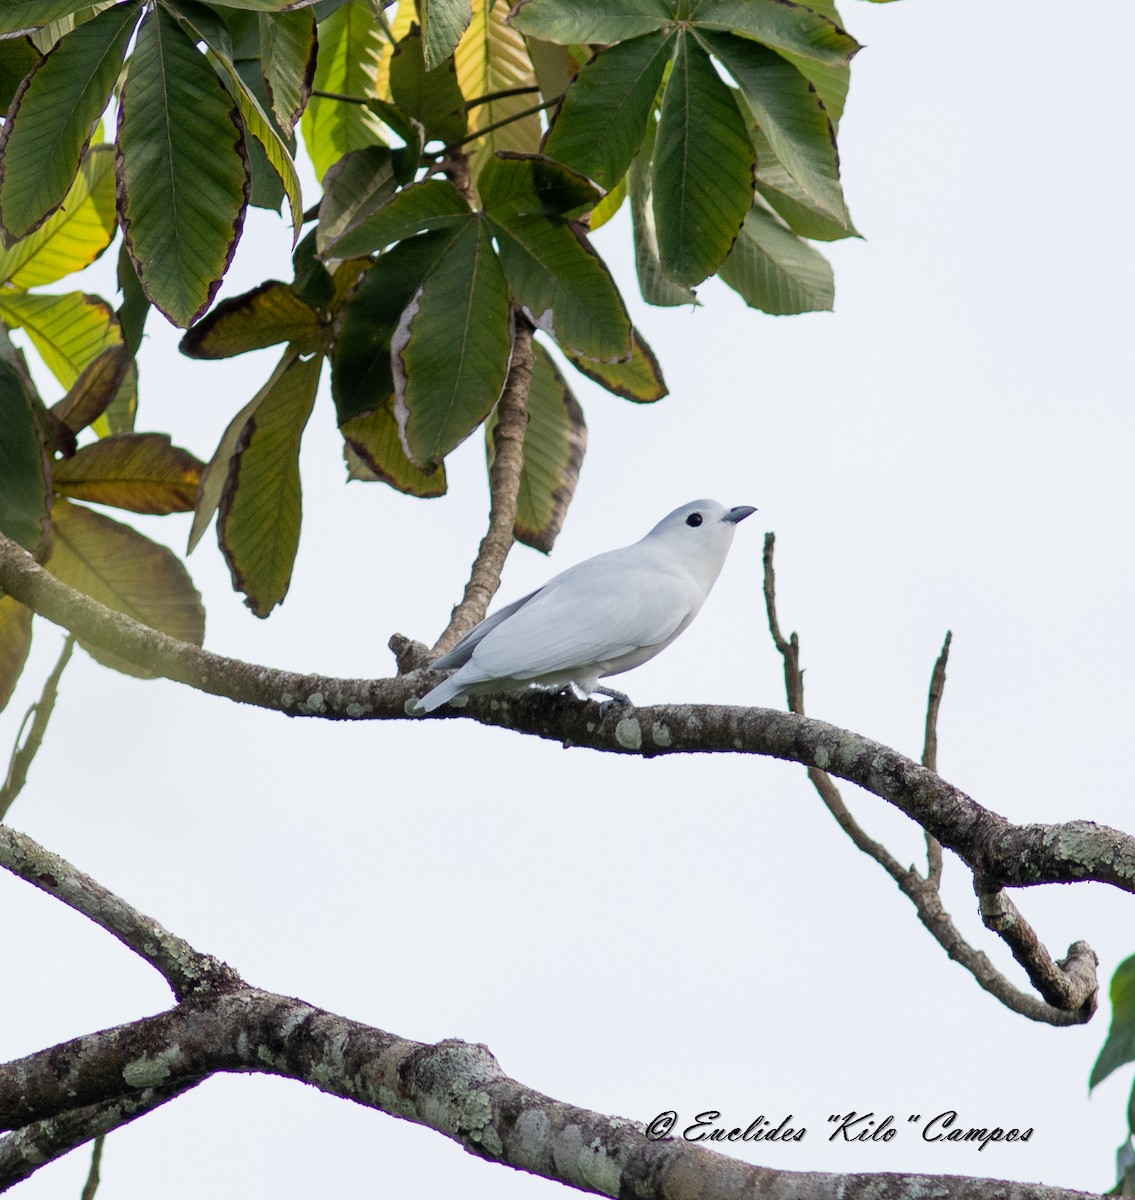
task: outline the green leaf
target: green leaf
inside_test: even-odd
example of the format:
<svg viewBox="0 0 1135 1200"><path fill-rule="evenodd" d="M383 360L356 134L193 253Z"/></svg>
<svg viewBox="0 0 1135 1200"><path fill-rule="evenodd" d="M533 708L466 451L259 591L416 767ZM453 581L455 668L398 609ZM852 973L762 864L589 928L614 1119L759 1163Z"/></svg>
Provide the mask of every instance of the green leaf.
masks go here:
<svg viewBox="0 0 1135 1200"><path fill-rule="evenodd" d="M421 0L422 33L425 49L425 63L427 70L434 70L452 55L463 34L473 19L471 0Z"/></svg>
<svg viewBox="0 0 1135 1200"><path fill-rule="evenodd" d="M0 37L6 38L19 33L26 33L91 6L92 0L5 0L0 6Z"/></svg>
<svg viewBox="0 0 1135 1200"><path fill-rule="evenodd" d="M369 269L346 304L332 360L332 392L340 425L359 415L370 413L387 403L395 390L390 344L404 312L420 285L442 260L461 230L460 226L400 242Z"/></svg>
<svg viewBox="0 0 1135 1200"><path fill-rule="evenodd" d="M527 403L529 418L523 441L523 464L517 499L517 515L513 533L517 540L545 553L550 552L561 528L575 491L586 446L587 434L582 408L549 354L539 343L534 343L534 365ZM496 415L486 427L486 443L490 468L495 452Z"/></svg>
<svg viewBox="0 0 1135 1200"><path fill-rule="evenodd" d="M335 240L354 230L391 198L397 186L391 150L387 147L373 146L349 153L329 169L323 180L324 194L319 209L319 217L316 229L316 249L319 254L325 253Z"/></svg>
<svg viewBox="0 0 1135 1200"><path fill-rule="evenodd" d="M544 152L610 189L623 177L641 146L667 63L673 52L675 36L672 31L661 30L605 49L582 68L573 86L568 90L545 143Z"/></svg>
<svg viewBox="0 0 1135 1200"><path fill-rule="evenodd" d="M94 127L106 107L123 62L128 42L138 19L138 5L134 1L112 7L73 30L46 55L18 89L0 135L0 214L6 246L37 228L62 203L72 185Z"/></svg>
<svg viewBox="0 0 1135 1200"><path fill-rule="evenodd" d="M470 222L454 239L442 260L417 290L394 335L391 347L395 381L395 411L410 458L423 468L438 464L486 418L501 394L508 367L512 339L508 287L488 233L480 222Z"/></svg>
<svg viewBox="0 0 1135 1200"><path fill-rule="evenodd" d="M121 333L111 307L100 298L77 292L58 295L24 293L0 289L0 317L11 327L22 327L50 370L65 388L70 388L87 365L106 348L122 343Z"/></svg>
<svg viewBox="0 0 1135 1200"><path fill-rule="evenodd" d="M813 83L834 124L838 124L842 116L850 82L850 69L848 65L831 65L785 51L782 55ZM808 7L842 27L842 20L833 0L809 0Z"/></svg>
<svg viewBox="0 0 1135 1200"><path fill-rule="evenodd" d="M245 130L255 138L284 189L290 208L294 233L293 245L298 242L302 227L303 207L299 180L290 150L229 57L215 47L210 46L211 55L221 67L230 82L229 91L236 99Z"/></svg>
<svg viewBox="0 0 1135 1200"><path fill-rule="evenodd" d="M728 258L719 271L720 278L743 297L748 305L774 315L784 315L831 310L834 302L834 279L831 266L821 254L797 236L761 205L755 205L746 217L741 232Z"/></svg>
<svg viewBox="0 0 1135 1200"><path fill-rule="evenodd" d="M316 64L317 49L315 16L310 7L270 16L264 13L259 16L260 39L262 50L262 69L273 115L281 128L291 133L310 99Z"/></svg>
<svg viewBox="0 0 1135 1200"><path fill-rule="evenodd" d="M757 189L760 195L798 235L815 240L832 241L859 235L854 226L835 219L817 207L811 198L784 169L775 156L770 145L749 113L747 123L757 156Z"/></svg>
<svg viewBox="0 0 1135 1200"><path fill-rule="evenodd" d="M296 9L312 7L316 4L318 0L212 0L218 7L268 13L286 13Z"/></svg>
<svg viewBox="0 0 1135 1200"><path fill-rule="evenodd" d="M691 43L684 31L679 34L673 69L663 95L653 159L653 205L660 261L665 272L680 284L694 285L717 270L727 254L753 201L754 151L731 92L701 49ZM755 43L743 43L761 51Z"/></svg>
<svg viewBox="0 0 1135 1200"><path fill-rule="evenodd" d="M601 193L581 174L542 155L499 152L486 162L478 183L485 210L497 216L542 214L558 217L580 217L592 209L601 197Z"/></svg>
<svg viewBox="0 0 1135 1200"><path fill-rule="evenodd" d="M7 111L18 87L29 73L39 62L41 55L39 51L27 37L7 37L0 40L0 110ZM0 22L4 17L4 8L0 5Z"/></svg>
<svg viewBox="0 0 1135 1200"><path fill-rule="evenodd" d="M250 187L248 159L239 115L216 73L167 11L159 7L143 20L120 104L118 147L119 213L127 246L147 296L175 325L187 326L207 309L231 260L243 223Z"/></svg>
<svg viewBox="0 0 1135 1200"><path fill-rule="evenodd" d="M49 470L47 458L31 399L18 372L6 362L0 361L0 447L0 532L39 557L49 544Z"/></svg>
<svg viewBox="0 0 1135 1200"><path fill-rule="evenodd" d="M839 180L839 163L834 128L819 96L803 74L779 55L754 42L722 34L702 34L702 38L735 79L746 102L778 161L820 210L844 225L850 224Z"/></svg>
<svg viewBox="0 0 1135 1200"><path fill-rule="evenodd" d="M317 354L306 360L293 354L270 388L263 390L254 412L245 423L230 461L218 516L218 542L231 571L234 588L245 594L247 607L263 619L284 599L289 587L299 539L301 519L301 489L298 457L302 434L312 411L323 359Z"/></svg>
<svg viewBox="0 0 1135 1200"><path fill-rule="evenodd" d="M472 0L473 18L454 54L459 86L468 103L490 95L497 98L475 105L469 112L469 128L472 133L503 121L509 122L466 146L474 179L487 158L497 151L536 152L539 148L543 132L538 114L519 115L534 104L535 95L495 96L500 92L518 88L537 88L536 78L520 32L506 23L508 6L498 0Z"/></svg>
<svg viewBox="0 0 1135 1200"><path fill-rule="evenodd" d="M861 47L837 22L807 6L787 0L700 0L694 20L697 28L731 33L752 39L780 52L787 52L831 66L844 67Z"/></svg>
<svg viewBox="0 0 1135 1200"><path fill-rule="evenodd" d="M317 312L296 294L288 284L269 279L247 293L222 301L184 335L178 349L189 358L216 359L231 357L284 342L294 342L303 353L319 348L328 333Z"/></svg>
<svg viewBox="0 0 1135 1200"><path fill-rule="evenodd" d="M318 25L319 48L313 90L363 98L377 96L376 83L383 42L367 0L350 0ZM313 94L301 120L303 138L317 175L322 179L332 165L350 151L385 143L381 120L364 105L333 100Z"/></svg>
<svg viewBox="0 0 1135 1200"><path fill-rule="evenodd" d="M199 595L181 561L165 547L152 542L132 528L66 499L57 499L52 509L54 549L45 566L58 580L149 627L199 646L204 640L204 612ZM143 678L152 677L152 673L79 639L80 643L97 661L127 674Z"/></svg>
<svg viewBox="0 0 1135 1200"><path fill-rule="evenodd" d="M447 59L434 69L426 70L422 39L415 28L396 45L390 64L390 87L394 102L422 124L427 137L449 143L464 137L468 129L465 99L457 82L456 67L451 59Z"/></svg>
<svg viewBox="0 0 1135 1200"><path fill-rule="evenodd" d="M356 222L341 238L329 241L323 254L339 258L367 254L425 231L458 227L474 219L467 202L449 181L441 179L429 179L401 189L369 216Z"/></svg>
<svg viewBox="0 0 1135 1200"><path fill-rule="evenodd" d="M172 445L168 435L152 433L126 433L107 437L81 448L71 457L55 462L53 470L53 484L57 492L70 498L108 505L139 513L160 515L193 510L204 464L187 451Z"/></svg>
<svg viewBox="0 0 1135 1200"><path fill-rule="evenodd" d="M100 352L83 370L65 396L50 409L52 414L71 434L76 434L94 423L107 409L118 394L133 360L124 345L115 344Z"/></svg>
<svg viewBox="0 0 1135 1200"><path fill-rule="evenodd" d="M534 70L542 98L551 101L563 96L576 77L580 68L573 55L570 47L558 45L530 36L525 36L525 47Z"/></svg>
<svg viewBox="0 0 1135 1200"><path fill-rule="evenodd" d="M648 123L646 139L628 174L628 188L631 200L632 227L635 252L636 272L642 296L647 303L658 306L698 305L698 301L693 290L675 282L665 273L660 262L654 213L652 176L656 126L657 122L652 113Z"/></svg>
<svg viewBox="0 0 1135 1200"><path fill-rule="evenodd" d="M563 348L593 359L611 361L624 359L630 354L630 320L617 288L601 259L574 225L537 215L517 215L498 220L495 214L490 223L499 245L500 260L512 295L536 327L552 335Z"/></svg>
<svg viewBox="0 0 1135 1200"><path fill-rule="evenodd" d="M145 325L151 306L142 288L132 261L123 244L119 252L116 275L119 290L122 294L122 302L117 313L127 351L131 357L136 355L141 343Z"/></svg>
<svg viewBox="0 0 1135 1200"><path fill-rule="evenodd" d="M24 289L51 283L85 267L99 257L109 244L116 230L114 163L113 147L106 145L93 148L86 156L62 206L36 230L7 249L0 249L0 282Z"/></svg>
<svg viewBox="0 0 1135 1200"><path fill-rule="evenodd" d="M400 439L397 421L389 401L373 412L352 418L340 427L345 439L344 453L349 479L370 482L383 482L403 493L422 498L432 498L446 494L447 486L444 464L427 473L407 458Z"/></svg>
<svg viewBox="0 0 1135 1200"><path fill-rule="evenodd" d="M668 388L663 377L660 366L653 352L637 330L632 330L632 353L626 362L602 363L568 352L567 357L579 371L614 394L639 403L653 403L668 394Z"/></svg>
<svg viewBox="0 0 1135 1200"><path fill-rule="evenodd" d="M1089 1082L1089 1090L1093 1089L1117 1068L1135 1060L1135 955L1123 961L1114 972L1110 984L1110 996L1112 1007L1112 1022L1106 1041L1092 1069Z"/></svg>
<svg viewBox="0 0 1135 1200"><path fill-rule="evenodd" d="M676 19L674 4L665 0L622 0L617 4L603 4L582 0L521 0L509 15L509 22L524 33L553 43L568 44L588 43L609 44L637 37L673 24Z"/></svg>
<svg viewBox="0 0 1135 1200"><path fill-rule="evenodd" d="M10 699L21 674L30 649L32 626L32 611L8 595L0 595L0 711L2 711Z"/></svg>

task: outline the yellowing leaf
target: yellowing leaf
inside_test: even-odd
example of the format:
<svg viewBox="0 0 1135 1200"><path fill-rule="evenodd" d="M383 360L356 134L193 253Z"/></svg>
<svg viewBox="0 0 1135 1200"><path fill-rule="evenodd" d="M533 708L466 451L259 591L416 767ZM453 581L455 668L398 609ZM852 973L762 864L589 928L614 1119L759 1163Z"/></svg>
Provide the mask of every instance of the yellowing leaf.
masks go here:
<svg viewBox="0 0 1135 1200"><path fill-rule="evenodd" d="M4 709L14 690L30 649L32 617L32 611L8 595L0 595L0 712Z"/></svg>
<svg viewBox="0 0 1135 1200"><path fill-rule="evenodd" d="M0 282L24 289L52 283L87 266L102 254L112 240L116 227L115 206L114 155L111 145L96 147L87 155L71 188L59 210L34 232L7 249L0 248Z"/></svg>
<svg viewBox="0 0 1135 1200"><path fill-rule="evenodd" d="M293 354L259 397L259 402L245 423L230 460L218 516L218 541L231 571L234 587L245 594L248 607L259 617L265 617L286 597L299 540L301 517L301 489L298 459L301 437L313 407L322 364L320 354L305 360Z"/></svg>
<svg viewBox="0 0 1135 1200"><path fill-rule="evenodd" d="M18 327L24 330L50 370L65 388L70 388L82 371L96 356L109 347L122 343L121 332L110 306L101 299L78 292L56 295L34 294L0 290L0 318L11 327Z"/></svg>
<svg viewBox="0 0 1135 1200"><path fill-rule="evenodd" d="M180 344L181 353L193 358L214 359L230 357L284 342L296 342L303 351L316 348L326 333L317 313L286 284L275 280L269 280L246 293L223 301L186 333Z"/></svg>
<svg viewBox="0 0 1135 1200"><path fill-rule="evenodd" d="M406 494L424 498L436 497L446 494L447 486L444 464L427 473L410 461L402 446L395 417L388 401L374 412L353 418L343 423L341 430L345 440L344 453L350 479L370 482L381 481Z"/></svg>
<svg viewBox="0 0 1135 1200"><path fill-rule="evenodd" d="M204 612L199 596L183 564L170 550L144 537L132 528L61 498L53 505L54 548L46 568L64 583L150 627L199 646L204 640ZM153 673L79 639L95 660L127 674L147 679Z"/></svg>
<svg viewBox="0 0 1135 1200"><path fill-rule="evenodd" d="M193 509L204 464L187 451L171 445L169 435L125 433L108 437L79 449L71 458L60 460L53 467L53 481L56 491L71 498L104 504L136 512L161 515Z"/></svg>

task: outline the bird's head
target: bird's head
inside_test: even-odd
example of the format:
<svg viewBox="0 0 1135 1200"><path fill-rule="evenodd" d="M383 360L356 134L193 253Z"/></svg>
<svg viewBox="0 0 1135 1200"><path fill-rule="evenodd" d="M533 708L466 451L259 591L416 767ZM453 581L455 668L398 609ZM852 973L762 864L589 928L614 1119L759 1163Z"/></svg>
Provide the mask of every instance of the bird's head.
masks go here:
<svg viewBox="0 0 1135 1200"><path fill-rule="evenodd" d="M672 512L656 525L644 539L679 554L690 563L704 564L704 570L712 570L714 579L723 564L730 547L737 524L757 510L752 506L727 507L714 500L703 499L690 502Z"/></svg>

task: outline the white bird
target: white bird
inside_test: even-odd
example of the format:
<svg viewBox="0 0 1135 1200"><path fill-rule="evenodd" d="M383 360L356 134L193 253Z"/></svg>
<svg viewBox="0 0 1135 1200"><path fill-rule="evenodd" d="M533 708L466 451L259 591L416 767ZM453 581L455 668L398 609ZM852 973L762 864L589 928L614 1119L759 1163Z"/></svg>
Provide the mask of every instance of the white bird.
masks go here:
<svg viewBox="0 0 1135 1200"><path fill-rule="evenodd" d="M756 510L750 506L726 507L709 499L693 501L672 512L635 544L600 554L564 571L535 591L486 618L432 664L434 670L459 669L415 703L415 712L428 712L457 697L513 691L532 684L558 691L569 687L585 696L597 691L626 700L622 694L597 687L599 679L630 670L659 654L692 622L712 588L725 561L737 524Z"/></svg>

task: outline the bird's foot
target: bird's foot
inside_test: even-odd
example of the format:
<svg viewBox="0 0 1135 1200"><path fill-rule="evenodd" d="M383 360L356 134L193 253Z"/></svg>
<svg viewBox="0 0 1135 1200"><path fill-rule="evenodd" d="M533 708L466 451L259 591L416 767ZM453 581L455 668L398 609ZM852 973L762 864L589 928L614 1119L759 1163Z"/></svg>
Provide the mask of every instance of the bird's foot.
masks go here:
<svg viewBox="0 0 1135 1200"><path fill-rule="evenodd" d="M631 706L632 702L629 696L625 693L616 689L598 686L594 690L596 694L602 695L608 698L604 703L617 703L624 706Z"/></svg>

